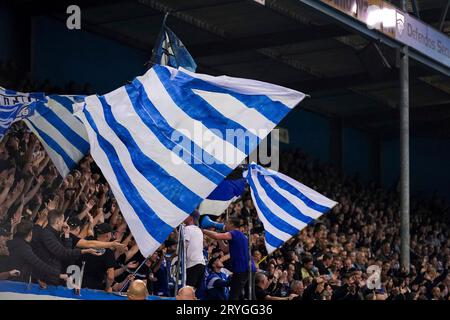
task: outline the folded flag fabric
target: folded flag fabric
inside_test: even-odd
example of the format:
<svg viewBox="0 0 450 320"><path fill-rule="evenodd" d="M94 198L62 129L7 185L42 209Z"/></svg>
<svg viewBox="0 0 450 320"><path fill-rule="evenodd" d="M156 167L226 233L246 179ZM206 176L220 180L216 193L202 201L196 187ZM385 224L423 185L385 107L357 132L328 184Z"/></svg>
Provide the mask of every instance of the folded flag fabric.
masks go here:
<svg viewBox="0 0 450 320"><path fill-rule="evenodd" d="M7 131L14 122L21 120L29 116L33 113L33 102L41 100L45 101L45 95L42 93L24 93L6 89L0 86L0 140L3 138Z"/></svg>
<svg viewBox="0 0 450 320"><path fill-rule="evenodd" d="M83 104L78 104L75 113L83 122L87 130L91 149L91 154L110 185L120 208L143 255L148 257L164 242L169 235L225 178L245 158L282 118L304 98L304 94L293 90L253 80L225 77L215 77L193 73L186 70L156 65L144 75L136 78L133 82L105 95L86 97ZM247 134L229 139L222 135L227 129L238 129ZM253 143L244 143L249 136L256 139Z"/></svg>
<svg viewBox="0 0 450 320"><path fill-rule="evenodd" d="M46 101L38 101L34 103L34 114L24 120L28 127L40 140L61 176L65 177L89 151L89 142L86 130L82 122L73 115L73 104L84 100L84 96L72 96L50 95L46 97Z"/></svg>
<svg viewBox="0 0 450 320"><path fill-rule="evenodd" d="M152 62L164 66L170 66L176 68L182 67L190 71L195 72L197 66L194 60L186 48L181 41L170 28L167 27L164 22L162 26L161 30L159 34L153 51Z"/></svg>
<svg viewBox="0 0 450 320"><path fill-rule="evenodd" d="M269 254L284 244L285 242L298 233L309 224L314 221L334 207L337 203L295 180L285 175L252 163L249 167L245 175L250 186L251 194L259 218L263 224L265 231L265 237L266 247Z"/></svg>
<svg viewBox="0 0 450 320"><path fill-rule="evenodd" d="M246 185L246 181L244 178L234 179L228 178L223 180L206 199L202 201L199 207L199 211L201 215L213 215L217 216L222 214L226 210L230 203L236 199L241 196L245 189Z"/></svg>

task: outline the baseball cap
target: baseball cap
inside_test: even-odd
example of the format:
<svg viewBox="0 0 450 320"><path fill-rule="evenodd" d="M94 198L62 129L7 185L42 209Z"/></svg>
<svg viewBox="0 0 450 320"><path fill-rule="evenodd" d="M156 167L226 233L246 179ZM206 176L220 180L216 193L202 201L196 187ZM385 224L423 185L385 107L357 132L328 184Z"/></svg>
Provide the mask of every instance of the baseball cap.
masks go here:
<svg viewBox="0 0 450 320"><path fill-rule="evenodd" d="M113 231L112 228L109 223L102 223L97 225L96 225L94 229L96 235L99 235L108 233Z"/></svg>
<svg viewBox="0 0 450 320"><path fill-rule="evenodd" d="M209 261L208 264L208 268L212 269L213 268L213 264L219 259L220 259L220 256L214 256L216 257L212 257Z"/></svg>
<svg viewBox="0 0 450 320"><path fill-rule="evenodd" d="M75 217L70 217L67 222L67 224L68 224L70 228L76 228L80 226L81 226L81 222L80 219L74 216Z"/></svg>

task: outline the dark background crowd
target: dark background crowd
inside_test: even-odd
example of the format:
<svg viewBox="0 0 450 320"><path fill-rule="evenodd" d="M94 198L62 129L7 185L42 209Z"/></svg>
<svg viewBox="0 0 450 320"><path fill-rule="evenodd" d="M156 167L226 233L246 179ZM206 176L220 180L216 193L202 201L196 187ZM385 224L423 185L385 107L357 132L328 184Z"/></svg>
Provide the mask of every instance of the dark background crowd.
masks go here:
<svg viewBox="0 0 450 320"><path fill-rule="evenodd" d="M230 206L217 222L233 219L238 222L235 227L246 234L250 231L253 258L256 268L254 275L256 299L272 300L449 300L450 278L448 271L450 263L449 207L442 198L411 200L411 268L409 273L400 266L400 233L398 190L385 190L373 183L363 184L355 177L346 176L338 170L311 158L299 149L284 151L280 156L280 171L338 202L332 210L269 256L265 250L264 230L248 193ZM174 297L176 254L178 235L176 229L161 248L148 259L141 255L108 185L92 158L87 155L65 179L60 176L39 141L21 122L15 124L0 143L0 279L38 283L42 287L61 284L67 279L67 266L76 264L85 268L82 287L113 292L124 291L131 280L140 279L146 282L149 294ZM206 264L204 281L197 287L197 297L204 299L225 299L229 297L230 260L219 241L205 236L203 248ZM89 85L80 86L70 83L64 88L52 87L48 81L38 84L28 79L21 81L19 77L7 80L6 75L14 75L17 70L13 63L1 63L0 68L0 85L25 92L42 91L49 93L90 93ZM370 284L368 268L377 265L380 271L379 282L374 288Z"/></svg>

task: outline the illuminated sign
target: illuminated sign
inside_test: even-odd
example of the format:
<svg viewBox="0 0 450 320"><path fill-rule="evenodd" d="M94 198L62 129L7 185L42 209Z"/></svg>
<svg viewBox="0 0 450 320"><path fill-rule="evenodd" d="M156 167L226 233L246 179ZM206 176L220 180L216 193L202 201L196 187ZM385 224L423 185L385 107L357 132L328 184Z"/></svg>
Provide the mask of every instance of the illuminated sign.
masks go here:
<svg viewBox="0 0 450 320"><path fill-rule="evenodd" d="M388 36L400 42L437 61L450 68L450 38L437 30L392 5L381 0L319 0L327 4L367 25L371 29L376 29Z"/></svg>

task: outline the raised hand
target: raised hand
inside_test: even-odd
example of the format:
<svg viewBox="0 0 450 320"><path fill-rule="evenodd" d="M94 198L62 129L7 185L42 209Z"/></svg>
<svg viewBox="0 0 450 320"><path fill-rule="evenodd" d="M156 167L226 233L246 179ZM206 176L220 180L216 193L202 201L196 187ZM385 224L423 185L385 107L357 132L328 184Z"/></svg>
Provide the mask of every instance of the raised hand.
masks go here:
<svg viewBox="0 0 450 320"><path fill-rule="evenodd" d="M14 174L11 174L6 181L6 184L5 184L7 187L11 187L13 185L14 181Z"/></svg>
<svg viewBox="0 0 450 320"><path fill-rule="evenodd" d="M96 203L95 202L92 198L91 201L90 199L86 205L86 209L89 211L94 207Z"/></svg>
<svg viewBox="0 0 450 320"><path fill-rule="evenodd" d="M39 175L37 179L37 183L39 184L43 184L45 180L45 177L43 175Z"/></svg>
<svg viewBox="0 0 450 320"><path fill-rule="evenodd" d="M86 216L87 216L89 223L90 224L92 225L94 223L94 219L92 215L88 213Z"/></svg>
<svg viewBox="0 0 450 320"><path fill-rule="evenodd" d="M55 210L58 206L59 200L59 196L57 195L52 199L54 200L50 200L47 204L47 208L50 212L50 210Z"/></svg>
<svg viewBox="0 0 450 320"><path fill-rule="evenodd" d="M117 241L113 241L112 243L111 241L111 247L122 251L122 250L126 251L127 245L120 243L122 242Z"/></svg>

